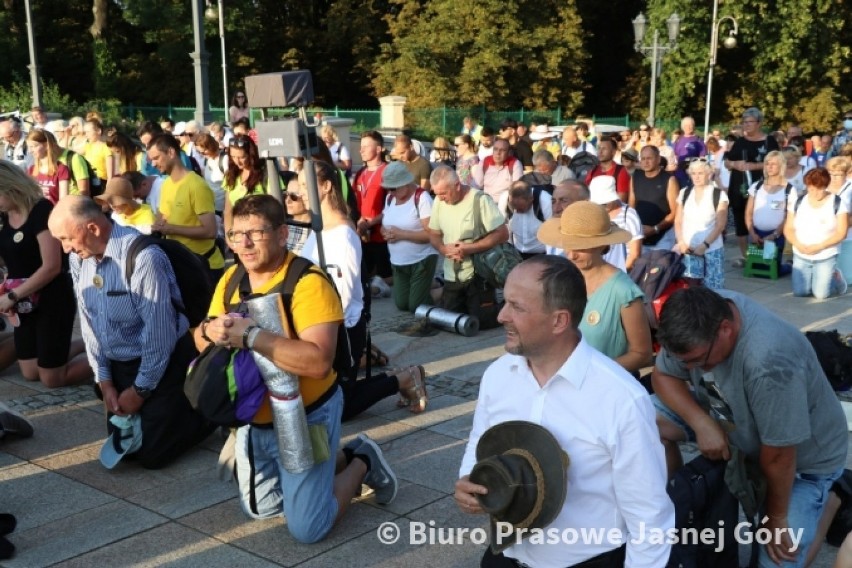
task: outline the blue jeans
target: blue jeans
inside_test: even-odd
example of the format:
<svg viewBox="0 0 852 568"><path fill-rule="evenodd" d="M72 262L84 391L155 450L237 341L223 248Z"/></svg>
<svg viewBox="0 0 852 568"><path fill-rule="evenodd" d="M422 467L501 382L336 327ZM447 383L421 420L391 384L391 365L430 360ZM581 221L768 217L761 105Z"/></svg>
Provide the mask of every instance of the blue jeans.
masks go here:
<svg viewBox="0 0 852 568"><path fill-rule="evenodd" d="M796 552L797 556L796 562L781 562L780 567L803 567L808 550L813 542L816 530L827 500L829 491L834 481L838 479L843 472L842 468L833 474L796 474L793 484L788 511L788 525L795 531L802 530L801 542ZM762 568L779 568L771 559L766 552L766 547L761 545L758 565Z"/></svg>
<svg viewBox="0 0 852 568"><path fill-rule="evenodd" d="M792 279L793 296L808 296L812 295L817 299L825 299L837 291L832 289L832 278L836 265L837 255L821 260L807 260L794 253Z"/></svg>
<svg viewBox="0 0 852 568"><path fill-rule="evenodd" d="M305 543L317 542L325 538L334 524L338 511L338 504L333 492L336 456L339 444L343 397L341 389L336 385L337 392L319 408L307 415L308 425L322 424L326 427L330 452L330 458L303 473L293 474L286 471L280 463L278 443L274 429L266 429L248 425L240 427L236 434L236 465L241 505L247 515L256 519L270 518L282 514L286 517L288 530L297 541ZM249 436L251 437L252 455L248 453ZM255 498L255 507L252 511L252 491Z"/></svg>

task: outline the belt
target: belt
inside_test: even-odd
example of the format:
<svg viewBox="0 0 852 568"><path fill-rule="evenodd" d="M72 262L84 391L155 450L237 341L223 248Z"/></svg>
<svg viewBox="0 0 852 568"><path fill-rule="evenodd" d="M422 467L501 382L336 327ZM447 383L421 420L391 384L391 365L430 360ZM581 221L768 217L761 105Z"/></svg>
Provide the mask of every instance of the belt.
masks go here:
<svg viewBox="0 0 852 568"><path fill-rule="evenodd" d="M623 568L626 557L626 544L615 549L598 555L576 564L571 565L569 568ZM518 568L534 568L526 564L515 559L511 559Z"/></svg>

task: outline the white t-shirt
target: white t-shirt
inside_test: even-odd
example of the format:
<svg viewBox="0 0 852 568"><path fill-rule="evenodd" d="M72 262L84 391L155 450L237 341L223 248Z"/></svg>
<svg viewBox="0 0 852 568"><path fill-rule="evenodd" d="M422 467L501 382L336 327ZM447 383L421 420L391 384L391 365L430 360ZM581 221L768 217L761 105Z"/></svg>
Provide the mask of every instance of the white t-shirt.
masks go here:
<svg viewBox="0 0 852 568"><path fill-rule="evenodd" d="M842 213L848 213L846 206L842 204L839 211L835 214L835 196L830 194L816 207L812 207L806 194L799 205L798 210L794 212L796 200L791 200L788 210L796 215L793 224L798 241L804 244L816 244L822 242L833 234L837 226L837 214ZM794 246L794 253L801 258L814 261L827 259L837 255L839 251L838 244L827 248L815 254L803 254Z"/></svg>
<svg viewBox="0 0 852 568"><path fill-rule="evenodd" d="M520 253L546 253L546 246L538 240L537 233L543 222L536 217L533 206L524 213L513 212L510 219L508 210L509 192L504 192L497 207L507 220L510 234L510 241ZM552 217L552 200L550 194L542 190L539 194L539 205L542 218L546 221Z"/></svg>
<svg viewBox="0 0 852 568"><path fill-rule="evenodd" d="M361 262L362 252L360 239L355 231L349 225L343 224L330 229L322 230L322 245L328 270L340 296L344 312L344 322L346 327L353 327L359 321L363 308L363 288L361 284ZM307 238L299 255L319 265L319 257L317 247L316 233L312 232Z"/></svg>
<svg viewBox="0 0 852 568"><path fill-rule="evenodd" d="M754 200L753 213L753 227L761 231L771 231L783 229L782 225L785 219L785 212L792 199L794 204L799 191L794 187L790 189L789 196L785 198L786 188L781 188L772 193L767 192L761 182L756 182L749 187L748 192L749 197Z"/></svg>
<svg viewBox="0 0 852 568"><path fill-rule="evenodd" d="M329 148L329 151L333 160L335 164L339 161L350 161L351 157L350 153L347 147L343 145L339 142L337 142Z"/></svg>
<svg viewBox="0 0 852 568"><path fill-rule="evenodd" d="M481 163L487 156L492 156L493 152L493 146L487 147L480 145L477 152L478 159Z"/></svg>
<svg viewBox="0 0 852 568"><path fill-rule="evenodd" d="M411 195L407 201L398 205L395 198L391 195L390 202L384 209L382 222L383 228L394 227L404 230L413 231L424 230L421 220L427 220L431 217L432 205L432 200L428 192L422 190L419 198L415 200L415 194ZM419 262L431 255L438 253L429 243L419 243L402 240L388 244L391 263L396 266L408 266Z"/></svg>
<svg viewBox="0 0 852 568"><path fill-rule="evenodd" d="M150 205L155 216L159 213L159 207L161 188L166 177L167 176L156 176L152 183L150 191L144 202Z"/></svg>
<svg viewBox="0 0 852 568"><path fill-rule="evenodd" d="M588 153L596 156L597 152L595 146L589 142L581 141L577 147L572 147L565 144L562 144L561 148L562 154L572 158L579 152L584 151Z"/></svg>
<svg viewBox="0 0 852 568"><path fill-rule="evenodd" d="M844 186L843 185L838 193L841 197L844 207L847 212L852 213L852 180L847 180ZM852 242L852 222L847 232L847 237L843 240L847 242Z"/></svg>
<svg viewBox="0 0 852 568"><path fill-rule="evenodd" d="M681 231L684 240L693 248L702 244L715 227L716 221L716 210L713 205L713 186L709 185L704 188L700 203L698 200L698 190L694 187L684 205L683 200L685 189L680 190L677 201L683 205L683 210ZM709 250L717 250L723 246L721 234L710 244ZM726 192L720 191L719 205L727 204L729 200Z"/></svg>
<svg viewBox="0 0 852 568"><path fill-rule="evenodd" d="M805 185L803 179L805 172L805 170L800 167L794 175L786 178L787 182L791 184L795 188L797 192L801 192L805 190Z"/></svg>
<svg viewBox="0 0 852 568"><path fill-rule="evenodd" d="M610 217L613 222L622 229L626 230L632 235L631 242L643 239L643 234L641 221L636 210L624 204L620 208L613 211L618 214ZM608 263L626 272L627 247L628 243L618 243L610 246L610 251L602 257Z"/></svg>
<svg viewBox="0 0 852 568"><path fill-rule="evenodd" d="M215 211L222 212L224 209L226 194L221 185L228 167L228 155L224 154L220 157L207 159L204 168L204 178L214 195L214 205Z"/></svg>

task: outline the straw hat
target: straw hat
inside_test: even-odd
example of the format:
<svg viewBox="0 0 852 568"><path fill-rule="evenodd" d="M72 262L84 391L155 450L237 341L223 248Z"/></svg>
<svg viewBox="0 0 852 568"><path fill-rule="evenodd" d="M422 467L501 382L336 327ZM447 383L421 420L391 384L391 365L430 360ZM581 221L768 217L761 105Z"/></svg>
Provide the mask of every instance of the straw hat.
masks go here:
<svg viewBox="0 0 852 568"><path fill-rule="evenodd" d="M121 203L127 204L133 202L133 188L131 183L126 179L122 177L113 177L107 182L105 191L93 199L99 203L108 203L106 204Z"/></svg>
<svg viewBox="0 0 852 568"><path fill-rule="evenodd" d="M552 138L559 133L551 130L547 124L543 124L541 125L536 125L533 129L529 134L531 140L538 141Z"/></svg>
<svg viewBox="0 0 852 568"><path fill-rule="evenodd" d="M545 244L566 250L580 250L627 242L631 239L631 234L612 223L607 212L603 206L587 201L578 201L564 209L560 218L553 218L544 222L538 231L537 237L539 241Z"/></svg>
<svg viewBox="0 0 852 568"><path fill-rule="evenodd" d="M570 462L568 456L551 433L540 425L523 421L508 421L493 426L484 433L477 444L476 452L477 462L470 474L469 481L487 487L488 493L484 495L476 495L479 505L490 515L491 548L495 555L516 542L516 533L497 541L497 535L503 533L497 530L497 523L508 523L515 531L546 527L557 517L563 506L567 492L567 472ZM521 532L520 537L529 536L530 532Z"/></svg>

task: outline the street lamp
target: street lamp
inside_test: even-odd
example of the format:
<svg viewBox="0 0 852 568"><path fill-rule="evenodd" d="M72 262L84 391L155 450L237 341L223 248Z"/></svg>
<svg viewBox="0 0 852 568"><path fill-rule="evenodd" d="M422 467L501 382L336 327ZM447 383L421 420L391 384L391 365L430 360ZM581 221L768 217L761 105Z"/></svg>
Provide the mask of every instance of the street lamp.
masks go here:
<svg viewBox="0 0 852 568"><path fill-rule="evenodd" d="M648 21L641 12L632 22L634 29L635 42L634 46L635 50L651 60L652 70L650 97L650 113L648 119L648 125L653 126L655 121L656 91L656 79L660 69L662 57L669 51L675 48L681 20L677 14L673 13L666 21L668 36L668 45L659 45L659 30L655 29L653 35L653 45L644 47L643 40L646 34Z"/></svg>
<svg viewBox="0 0 852 568"><path fill-rule="evenodd" d="M218 17L220 43L221 45L221 61L223 80L224 115L225 115L224 123L228 123L230 119L229 111L228 85L224 27L223 8L223 0L218 0L218 10L211 5L208 0L207 8L205 11L205 15L208 21L215 21Z"/></svg>
<svg viewBox="0 0 852 568"><path fill-rule="evenodd" d="M710 54L707 88L707 93L705 105L705 122L704 126L705 142L709 137L710 108L712 89L712 81L717 58L718 44L718 39L721 25L725 20L729 21L732 26L728 36L723 40L723 44L728 50L736 47L737 42L735 37L738 33L738 25L736 20L731 16L725 16L717 20L718 4L718 0L714 0L713 16L711 33Z"/></svg>
<svg viewBox="0 0 852 568"><path fill-rule="evenodd" d="M41 98L42 92L38 69L35 41L30 4L30 0L25 0L24 4L25 8L26 21L30 62L29 66L32 92L32 107L41 106Z"/></svg>
<svg viewBox="0 0 852 568"><path fill-rule="evenodd" d="M196 103L194 119L201 124L206 124L210 121L208 70L208 55L204 45L204 21L202 0L192 0L193 33L195 50L189 54L193 60Z"/></svg>

